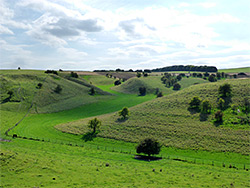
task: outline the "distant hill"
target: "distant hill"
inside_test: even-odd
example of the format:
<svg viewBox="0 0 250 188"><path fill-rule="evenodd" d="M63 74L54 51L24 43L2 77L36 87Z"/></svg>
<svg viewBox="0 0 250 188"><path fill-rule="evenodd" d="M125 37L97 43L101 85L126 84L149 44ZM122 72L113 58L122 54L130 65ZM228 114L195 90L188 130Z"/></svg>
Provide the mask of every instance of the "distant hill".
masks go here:
<svg viewBox="0 0 250 188"><path fill-rule="evenodd" d="M195 149L200 149L212 151L237 152L243 154L249 154L249 146L250 148L249 137L250 133L248 125L238 125L236 126L229 122L226 122L226 125L221 125L218 127L212 123L213 115L204 116L188 110L188 104L193 96L199 96L202 100L209 99L215 109L218 98L218 87L224 83L228 83L232 85L232 93L231 104L234 104L238 106L242 105L244 98L249 97L249 83L250 79L235 79L217 82L195 85L169 95L139 105L130 109L130 117L126 120L119 120L118 113L100 116L97 118L101 119L103 125L98 136L133 142L137 142L145 137L153 137L157 139L166 146L171 146L184 149L188 148ZM55 127L59 130L76 134L88 132L88 128L82 125L86 126L89 119L84 119ZM237 118L230 113L232 112L227 112L229 118Z"/></svg>

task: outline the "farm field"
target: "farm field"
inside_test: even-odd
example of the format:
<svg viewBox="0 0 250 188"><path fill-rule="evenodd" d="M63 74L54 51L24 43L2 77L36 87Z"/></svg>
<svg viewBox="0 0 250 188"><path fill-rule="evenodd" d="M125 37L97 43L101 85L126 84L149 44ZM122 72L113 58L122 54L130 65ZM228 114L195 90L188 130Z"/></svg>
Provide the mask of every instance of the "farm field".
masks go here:
<svg viewBox="0 0 250 188"><path fill-rule="evenodd" d="M250 187L249 176L249 125L230 124L231 110L225 111L226 122L217 127L213 124L212 114L202 121L199 113L192 113L187 110L187 105L192 96L198 95L203 99L208 98L215 107L216 103L218 86L224 83L230 83L233 87L231 102L240 106L244 97L249 97L249 79L239 80L241 79L224 80L213 83L197 78L184 78L179 82L182 86L181 91L174 91L170 88L166 88L160 81L160 76L152 76L141 78L130 78L119 86L114 86L115 78L108 78L103 74L80 74L78 79L67 78L68 73L61 73L48 76L41 71L0 71L2 80L7 80L0 97L4 99L8 97L6 93L10 89L14 90L13 101L1 104L1 138L11 140L10 142L1 142L1 182L0 187L40 187ZM164 146L158 156L164 158L161 160L148 162L134 159L136 144L146 135L157 137ZM103 122L97 137L90 138L85 137L89 131L86 123L95 116ZM125 105L130 111L130 117L125 121L119 121L118 113ZM27 112L32 102L34 103L27 116L14 128L7 134L11 135L16 134L18 138L12 138L4 134L7 129L13 127ZM148 92L146 96L138 96L138 88L141 84L147 87ZM59 83L63 89L61 94L54 93L53 89ZM156 98L155 88L159 88L164 93L164 97ZM93 96L89 95L89 90L93 87L98 92ZM40 91L36 88L37 84L46 78ZM16 75L24 79L19 80L14 79L9 75ZM35 76L33 80L26 76L30 74ZM119 72L115 75L119 78Z"/></svg>
<svg viewBox="0 0 250 188"><path fill-rule="evenodd" d="M241 72L250 73L250 67L242 67L242 68L228 69L219 69L219 72L232 73L237 73Z"/></svg>

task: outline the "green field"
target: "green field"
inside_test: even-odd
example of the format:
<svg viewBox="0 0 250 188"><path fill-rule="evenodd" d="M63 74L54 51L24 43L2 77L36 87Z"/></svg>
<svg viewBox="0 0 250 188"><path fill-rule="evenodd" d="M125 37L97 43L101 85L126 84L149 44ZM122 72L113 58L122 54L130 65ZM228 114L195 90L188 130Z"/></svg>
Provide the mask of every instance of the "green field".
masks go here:
<svg viewBox="0 0 250 188"><path fill-rule="evenodd" d="M217 127L213 124L212 115L208 116L206 121L201 121L199 113L191 114L187 109L187 104L193 95L199 95L202 99L208 98L215 107L218 86L226 82L230 83L233 87L232 103L240 106L244 97L249 96L249 80L229 80L211 83L199 78L186 78L181 81L182 89L177 92L165 87L160 80L160 76L150 76L146 78L131 78L119 86L114 86L115 78L108 78L104 75L84 75L76 79L69 78L66 72L48 76L41 71L24 70L20 71L7 71L1 71L1 102L8 97L7 91L13 90L14 94L10 101L1 104L1 119L0 138L11 140L11 142L0 142L1 150L1 176L0 187L250 187L249 174L249 126L243 125L230 124L232 115L230 109L224 112L227 119L226 123ZM139 140L150 135L158 139L164 146L159 156L163 157L162 161L149 161L134 160L135 148ZM96 115L103 123L98 136L87 140L82 136L90 131L86 126L89 119L93 118ZM118 112L125 106L129 107L130 115L127 121L119 121ZM9 135L17 134L18 138L14 138L4 135L7 129L13 126L24 117L33 101L33 106L28 114L14 129L10 131ZM147 86L149 93L145 96L138 96L138 87L141 83ZM156 87L164 91L164 97L157 99L153 92ZM52 91L58 83L64 90L59 94ZM89 90L93 86L97 92L94 96L89 95ZM42 82L44 86L40 89L36 88L38 82ZM130 76L124 73L121 77Z"/></svg>
<svg viewBox="0 0 250 188"><path fill-rule="evenodd" d="M246 73L250 73L250 67L241 67L243 68L239 68L225 69L219 69L219 72L232 73L238 73L242 72Z"/></svg>

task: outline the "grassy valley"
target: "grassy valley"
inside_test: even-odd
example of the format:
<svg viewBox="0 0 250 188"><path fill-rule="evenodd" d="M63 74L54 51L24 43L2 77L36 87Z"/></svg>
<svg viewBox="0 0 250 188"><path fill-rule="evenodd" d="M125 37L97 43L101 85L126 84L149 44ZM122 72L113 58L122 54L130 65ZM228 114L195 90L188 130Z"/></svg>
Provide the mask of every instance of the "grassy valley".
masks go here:
<svg viewBox="0 0 250 188"><path fill-rule="evenodd" d="M210 82L201 78L193 77L183 77L179 82L181 86L180 90L174 92L173 87L168 88L161 82L161 73L152 73L147 77L137 78L134 72L77 72L78 77L72 77L70 72L58 72L58 74L46 74L42 71L24 70L1 70L1 110L0 146L1 178L0 187L250 187L249 176L250 161L249 154L249 137L250 133L249 124L241 123L239 117L248 118L244 111L244 100L249 97L249 79L222 79L215 82ZM147 161L133 159L136 154L135 148L138 142L145 137L154 137L163 145L161 153L157 156L163 160ZM214 121L214 114L218 109L218 87L228 82L232 87L232 94L226 101L229 105L223 111L225 120L219 124ZM212 113L204 115L199 112L188 109L190 100L195 96L209 100L212 106ZM96 137L91 135L87 123L96 116L103 123ZM125 106L129 108L130 116L124 120L117 113ZM139 87L145 87L147 91L146 96L138 96ZM163 97L156 98L156 88L163 92ZM114 82L119 79L126 79L118 86L114 86ZM237 106L238 112L233 112L231 106ZM62 88L60 92L55 91L58 85ZM8 132L8 136L4 134L10 127L14 128ZM96 92L91 95L91 88ZM235 73L243 71L239 68ZM14 134L18 138L11 138ZM43 84L40 88L37 83Z"/></svg>

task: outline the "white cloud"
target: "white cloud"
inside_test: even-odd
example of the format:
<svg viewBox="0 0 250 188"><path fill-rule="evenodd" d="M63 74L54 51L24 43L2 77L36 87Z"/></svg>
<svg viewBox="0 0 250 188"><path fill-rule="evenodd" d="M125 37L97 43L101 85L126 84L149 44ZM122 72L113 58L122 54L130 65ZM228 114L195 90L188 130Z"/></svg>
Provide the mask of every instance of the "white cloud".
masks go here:
<svg viewBox="0 0 250 188"><path fill-rule="evenodd" d="M204 3L199 3L199 5L205 8L211 8L216 6L216 3L214 2L202 2Z"/></svg>

